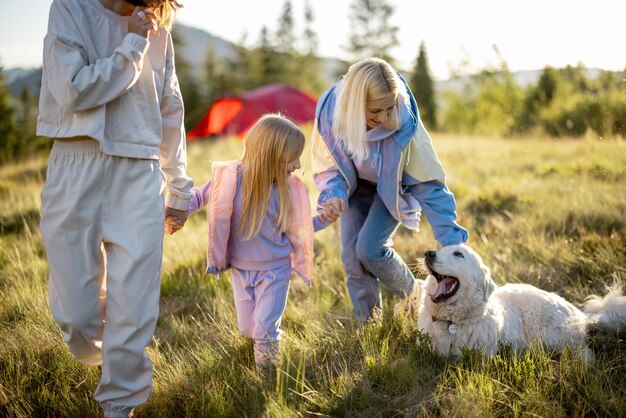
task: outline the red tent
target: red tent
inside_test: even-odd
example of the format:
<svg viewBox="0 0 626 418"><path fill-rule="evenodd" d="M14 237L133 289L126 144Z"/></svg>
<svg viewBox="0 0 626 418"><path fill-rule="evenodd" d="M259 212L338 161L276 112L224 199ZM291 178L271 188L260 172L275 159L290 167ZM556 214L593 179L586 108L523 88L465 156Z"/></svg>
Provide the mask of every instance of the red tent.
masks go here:
<svg viewBox="0 0 626 418"><path fill-rule="evenodd" d="M304 123L314 120L315 114L316 100L296 89L284 84L270 84L234 97L225 97L217 100L198 124L192 130L187 133L187 139L191 140L216 135L243 135L263 114L279 112L298 124Z"/></svg>

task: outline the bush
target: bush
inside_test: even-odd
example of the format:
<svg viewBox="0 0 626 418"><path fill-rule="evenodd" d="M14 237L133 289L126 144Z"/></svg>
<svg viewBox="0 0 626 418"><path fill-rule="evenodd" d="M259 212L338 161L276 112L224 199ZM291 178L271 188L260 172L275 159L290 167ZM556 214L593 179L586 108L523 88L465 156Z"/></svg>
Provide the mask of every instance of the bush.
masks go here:
<svg viewBox="0 0 626 418"><path fill-rule="evenodd" d="M506 68L495 72L484 71L479 75L472 77L460 93L450 91L444 92L445 108L442 127L447 131L461 133L500 135L505 136L524 134L545 134L552 137L580 137L591 135L601 138L608 136L617 136L626 137L626 90L624 86L623 76L613 72L604 72L596 79L588 79L584 67L568 68L558 70L547 67L536 85L531 85L524 91L517 85Z"/></svg>

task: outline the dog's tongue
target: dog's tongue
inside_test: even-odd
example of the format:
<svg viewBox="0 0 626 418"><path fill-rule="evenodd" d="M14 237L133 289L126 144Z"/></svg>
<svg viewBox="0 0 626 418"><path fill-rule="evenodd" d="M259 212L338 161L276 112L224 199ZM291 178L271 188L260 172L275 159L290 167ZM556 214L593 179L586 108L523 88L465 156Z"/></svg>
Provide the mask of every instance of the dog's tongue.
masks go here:
<svg viewBox="0 0 626 418"><path fill-rule="evenodd" d="M444 277L439 283L435 293L428 294L433 302L437 302L447 294L455 283L455 279L450 277Z"/></svg>

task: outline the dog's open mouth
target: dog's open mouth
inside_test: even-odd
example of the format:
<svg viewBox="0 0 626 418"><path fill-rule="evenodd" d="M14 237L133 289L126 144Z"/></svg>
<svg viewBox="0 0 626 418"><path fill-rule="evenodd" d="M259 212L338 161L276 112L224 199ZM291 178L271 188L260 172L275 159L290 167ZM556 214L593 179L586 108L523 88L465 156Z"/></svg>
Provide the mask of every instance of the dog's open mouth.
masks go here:
<svg viewBox="0 0 626 418"><path fill-rule="evenodd" d="M429 295L433 303L440 303L448 299L454 295L458 291L459 287L459 281L456 277L450 276L442 275L433 270L431 266L430 272L435 278L438 284L438 286L435 293L430 293Z"/></svg>

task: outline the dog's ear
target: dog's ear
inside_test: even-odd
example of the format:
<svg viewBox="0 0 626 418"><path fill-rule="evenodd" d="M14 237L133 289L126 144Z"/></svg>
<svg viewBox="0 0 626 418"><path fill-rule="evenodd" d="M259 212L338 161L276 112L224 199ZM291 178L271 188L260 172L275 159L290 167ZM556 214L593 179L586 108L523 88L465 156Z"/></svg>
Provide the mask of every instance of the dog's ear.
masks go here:
<svg viewBox="0 0 626 418"><path fill-rule="evenodd" d="M490 272L489 268L483 264L480 269L483 271L483 282L484 296L484 300L486 303L492 293L496 288L495 282L491 279Z"/></svg>

